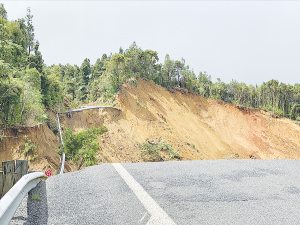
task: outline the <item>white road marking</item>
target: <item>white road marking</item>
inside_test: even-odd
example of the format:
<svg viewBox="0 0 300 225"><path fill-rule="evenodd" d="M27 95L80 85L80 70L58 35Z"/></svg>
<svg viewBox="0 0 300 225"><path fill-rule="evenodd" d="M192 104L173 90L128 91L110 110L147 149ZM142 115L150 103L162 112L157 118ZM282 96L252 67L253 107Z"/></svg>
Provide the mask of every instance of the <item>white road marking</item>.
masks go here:
<svg viewBox="0 0 300 225"><path fill-rule="evenodd" d="M175 223L167 214L143 188L129 173L121 164L117 163L112 163L112 165L120 175L137 197L151 215L151 217L147 224L148 225L176 225Z"/></svg>

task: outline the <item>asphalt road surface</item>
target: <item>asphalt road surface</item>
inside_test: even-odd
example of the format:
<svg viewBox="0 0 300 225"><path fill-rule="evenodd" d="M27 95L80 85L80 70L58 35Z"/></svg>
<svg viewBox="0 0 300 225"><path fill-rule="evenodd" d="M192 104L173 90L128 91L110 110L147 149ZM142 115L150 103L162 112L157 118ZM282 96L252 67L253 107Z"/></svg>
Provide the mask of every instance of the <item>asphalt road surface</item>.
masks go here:
<svg viewBox="0 0 300 225"><path fill-rule="evenodd" d="M300 160L213 160L211 161L195 161L143 163L105 164L86 168L80 171L50 177L46 182L41 182L24 200L16 213L10 224L61 224L65 225L82 224L146 224L150 225L159 224L277 224L300 224ZM36 200L38 195L42 200Z"/></svg>

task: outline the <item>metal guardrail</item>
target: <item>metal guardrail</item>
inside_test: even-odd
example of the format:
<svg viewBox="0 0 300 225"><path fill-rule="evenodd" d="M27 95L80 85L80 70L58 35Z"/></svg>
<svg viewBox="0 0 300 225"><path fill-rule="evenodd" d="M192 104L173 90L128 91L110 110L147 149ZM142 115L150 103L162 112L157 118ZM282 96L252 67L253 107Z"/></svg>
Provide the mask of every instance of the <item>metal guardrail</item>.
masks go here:
<svg viewBox="0 0 300 225"><path fill-rule="evenodd" d="M65 153L63 151L62 156L60 166L58 171L57 174L63 174L64 172L65 157Z"/></svg>
<svg viewBox="0 0 300 225"><path fill-rule="evenodd" d="M65 154L63 151L62 156L60 162L59 168L57 172L57 174L63 174L64 170L65 158ZM58 111L56 115L57 115L58 131L59 129L60 140L63 147L64 145L62 136L60 122L58 114Z"/></svg>
<svg viewBox="0 0 300 225"><path fill-rule="evenodd" d="M34 173L27 174L22 177L2 198L0 201L0 224L3 225L8 225L18 207L27 193L32 189L42 180L46 180L48 178L47 177L44 173L40 172L32 172Z"/></svg>

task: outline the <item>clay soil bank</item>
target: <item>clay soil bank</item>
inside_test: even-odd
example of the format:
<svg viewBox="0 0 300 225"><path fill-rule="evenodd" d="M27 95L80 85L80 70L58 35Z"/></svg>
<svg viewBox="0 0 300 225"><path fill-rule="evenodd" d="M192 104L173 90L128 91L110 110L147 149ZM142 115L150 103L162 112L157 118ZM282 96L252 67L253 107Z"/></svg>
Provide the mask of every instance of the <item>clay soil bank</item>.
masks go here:
<svg viewBox="0 0 300 225"><path fill-rule="evenodd" d="M60 115L63 127L71 127L75 132L95 126L106 126L109 131L98 138L101 148L97 156L100 162L142 162L141 151L137 144L147 141L156 141L163 140L171 144L173 148L179 152L183 160L199 160L240 158L245 159L253 158L260 159L300 159L300 127L291 120L284 118L275 118L268 112L262 110L241 108L231 104L204 98L198 95L181 91L168 91L152 82L147 82L139 78L137 87L128 83L123 85L116 99L119 110L111 108L105 109L91 109L80 112L75 112L71 115L64 114Z"/></svg>
<svg viewBox="0 0 300 225"><path fill-rule="evenodd" d="M128 83L122 86L116 100L118 109L110 108L92 109L60 115L62 128L70 127L76 132L96 126L106 126L109 131L99 137L100 150L98 151L97 156L99 162L141 162L147 160L142 157L137 143L149 142L163 140L171 144L174 149L179 152L183 160L238 159L300 159L300 127L291 120L283 118L275 118L268 112L257 109L249 109L210 99L206 99L198 95L184 91L168 91L152 82L147 82L139 78L137 87ZM5 135L10 137L3 138L0 143L0 163L5 160L16 159L24 159L23 153L25 141L23 136L27 135L37 147L37 152L39 156L35 161L30 163L30 170L44 171L50 169L56 172L61 158L55 151L59 144L59 140L45 124L39 126L16 129L9 129L5 131ZM68 161L65 172L77 170L75 166Z"/></svg>

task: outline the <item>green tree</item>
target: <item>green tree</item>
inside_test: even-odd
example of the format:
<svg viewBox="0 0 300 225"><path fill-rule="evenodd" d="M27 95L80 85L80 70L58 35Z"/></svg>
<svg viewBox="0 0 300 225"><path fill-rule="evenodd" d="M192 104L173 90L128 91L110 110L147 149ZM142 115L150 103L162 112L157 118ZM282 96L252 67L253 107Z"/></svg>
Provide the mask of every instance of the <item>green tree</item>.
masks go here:
<svg viewBox="0 0 300 225"><path fill-rule="evenodd" d="M181 87L182 85L180 79L181 81L181 71L184 69L185 61L182 57L181 61L177 60L174 63L174 68L175 72L174 70L176 77L177 75L177 85Z"/></svg>
<svg viewBox="0 0 300 225"><path fill-rule="evenodd" d="M27 9L27 14L25 18L26 20L27 39L28 43L27 41L28 55L30 55L31 51L34 46L34 38L35 36L34 31L34 27L32 21L33 15L31 15L31 11L29 6Z"/></svg>
<svg viewBox="0 0 300 225"><path fill-rule="evenodd" d="M39 50L39 43L37 40L34 46L34 55L30 54L28 59L29 63L29 68L35 68L41 73L43 72L44 62L44 60L43 60L41 52Z"/></svg>
<svg viewBox="0 0 300 225"><path fill-rule="evenodd" d="M83 77L84 85L87 85L89 80L91 76L91 67L90 60L86 58L81 65L80 69L82 77Z"/></svg>
<svg viewBox="0 0 300 225"><path fill-rule="evenodd" d="M1 3L0 6L0 18L7 20L7 12L5 8L3 3Z"/></svg>
<svg viewBox="0 0 300 225"><path fill-rule="evenodd" d="M167 54L165 57L164 63L162 68L163 78L163 86L167 87L168 88L173 85L172 79L174 76L174 61L169 58L171 57Z"/></svg>
<svg viewBox="0 0 300 225"><path fill-rule="evenodd" d="M111 63L113 71L115 72L117 79L117 83L118 87L124 80L123 79L122 73L123 71L123 65L125 61L125 59L124 55L120 54L114 54L112 57Z"/></svg>
<svg viewBox="0 0 300 225"><path fill-rule="evenodd" d="M209 75L204 71L204 73L200 72L198 76L198 93L204 97L209 98L211 94L212 85L211 76Z"/></svg>

